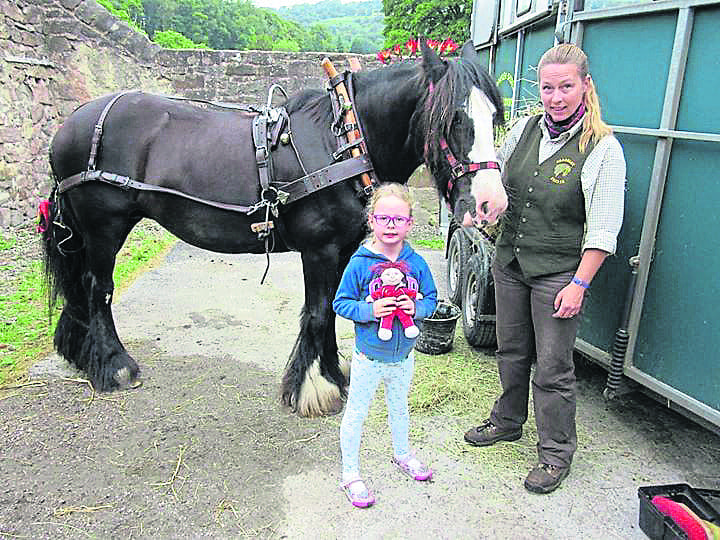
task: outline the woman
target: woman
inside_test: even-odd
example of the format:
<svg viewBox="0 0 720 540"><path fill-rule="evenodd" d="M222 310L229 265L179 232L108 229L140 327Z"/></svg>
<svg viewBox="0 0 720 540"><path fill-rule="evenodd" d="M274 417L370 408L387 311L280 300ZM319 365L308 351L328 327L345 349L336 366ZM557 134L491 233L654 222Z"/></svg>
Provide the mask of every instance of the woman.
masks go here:
<svg viewBox="0 0 720 540"><path fill-rule="evenodd" d="M496 246L496 256L493 266L497 312L498 368L503 391L493 407L489 418L465 434L465 441L476 446L488 446L500 441L513 441L522 437L522 426L527 419L531 364L537 362L532 380L534 408L538 435L538 463L529 473L523 485L532 492L548 493L556 489L568 475L577 443L575 422L576 404L573 352L579 315L587 289L607 256L614 253L623 215L625 174L626 170L622 148L609 127L602 121L599 103L584 52L573 44L561 44L547 51L538 64L538 80L544 114L523 119L511 129L498 155L503 165L503 179L510 201Z"/></svg>

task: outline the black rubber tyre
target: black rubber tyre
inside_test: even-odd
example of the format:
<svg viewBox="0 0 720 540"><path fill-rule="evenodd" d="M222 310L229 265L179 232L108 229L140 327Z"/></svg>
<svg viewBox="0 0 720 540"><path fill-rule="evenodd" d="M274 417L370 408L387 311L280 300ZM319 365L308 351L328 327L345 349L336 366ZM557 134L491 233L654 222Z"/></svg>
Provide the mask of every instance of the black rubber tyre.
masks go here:
<svg viewBox="0 0 720 540"><path fill-rule="evenodd" d="M467 270L471 253L471 249L470 242L466 235L467 234L462 228L458 228L452 233L448 246L446 270L446 281L449 301L459 307L462 307L463 295L463 284Z"/></svg>
<svg viewBox="0 0 720 540"><path fill-rule="evenodd" d="M475 254L470 258L463 286L463 305L461 309L462 313L463 331L466 339L471 346L483 348L492 348L496 347L494 285L490 267L490 258L486 253L480 252Z"/></svg>

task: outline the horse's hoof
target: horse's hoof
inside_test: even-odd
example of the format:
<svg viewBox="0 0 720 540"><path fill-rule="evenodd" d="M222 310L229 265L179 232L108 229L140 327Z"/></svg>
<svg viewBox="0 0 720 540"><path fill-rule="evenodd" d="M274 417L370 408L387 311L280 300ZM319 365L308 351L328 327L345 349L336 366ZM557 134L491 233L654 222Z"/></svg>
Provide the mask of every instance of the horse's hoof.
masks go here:
<svg viewBox="0 0 720 540"><path fill-rule="evenodd" d="M333 416L338 414L342 412L344 407L344 400L338 398L328 405L328 409L324 412L323 416Z"/></svg>
<svg viewBox="0 0 720 540"><path fill-rule="evenodd" d="M133 377L129 368L127 367L122 367L117 371L113 377L114 381L118 384L119 389L134 389L138 388L142 385L142 381L138 379Z"/></svg>
<svg viewBox="0 0 720 540"><path fill-rule="evenodd" d="M114 381L122 388L126 387L130 384L131 380L130 370L126 367L121 367L113 376Z"/></svg>

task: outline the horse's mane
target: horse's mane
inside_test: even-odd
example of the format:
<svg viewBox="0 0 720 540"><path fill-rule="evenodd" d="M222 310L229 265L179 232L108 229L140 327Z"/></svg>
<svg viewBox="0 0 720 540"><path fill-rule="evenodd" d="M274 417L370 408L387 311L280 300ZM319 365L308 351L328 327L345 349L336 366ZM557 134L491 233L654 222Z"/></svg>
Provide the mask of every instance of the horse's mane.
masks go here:
<svg viewBox="0 0 720 540"><path fill-rule="evenodd" d="M504 111L502 98L496 85L486 69L476 62L462 57L445 61L447 70L435 84L431 96L429 90L426 94L427 103L425 117L423 122L426 145L426 160L434 160L440 153L440 136L448 137L455 109L459 107L468 97L473 86L478 87L488 98L495 107L497 112L495 118L496 125L502 125L504 121Z"/></svg>
<svg viewBox="0 0 720 540"><path fill-rule="evenodd" d="M330 102L327 91L315 90L304 90L291 96L286 102L285 107L288 113L291 114L300 110L304 110L308 112L313 121L330 126L333 120L333 115Z"/></svg>
<svg viewBox="0 0 720 540"><path fill-rule="evenodd" d="M437 82L431 85L423 68L422 62L414 58L407 59L394 63L390 66L355 73L356 80L364 79L363 87L380 85L378 92L385 90L387 85L397 85L394 81L403 80L417 90L417 108L414 116L418 123L411 126L411 131L416 130L417 135L422 135L425 142L425 162L433 161L441 154L440 141L441 137L448 138L455 110L463 105L468 98L472 87L478 87L488 98L497 110L495 121L498 126L504 122L504 111L502 98L494 81L486 69L475 60L461 57L444 60L446 69ZM334 119L327 91L321 90L304 90L290 97L285 105L289 114L302 110L309 113L311 119L321 125L330 125Z"/></svg>

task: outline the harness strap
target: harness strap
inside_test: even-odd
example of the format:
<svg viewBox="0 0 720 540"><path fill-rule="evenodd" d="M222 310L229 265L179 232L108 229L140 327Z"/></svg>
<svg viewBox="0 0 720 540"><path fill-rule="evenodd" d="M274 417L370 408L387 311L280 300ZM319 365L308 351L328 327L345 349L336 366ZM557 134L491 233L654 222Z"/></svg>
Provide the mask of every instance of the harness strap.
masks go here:
<svg viewBox="0 0 720 540"><path fill-rule="evenodd" d="M337 94L337 99L340 106L339 111L339 115L345 124L352 124L357 128L345 133L346 140L350 143L362 138L362 134L360 130L358 118L354 101L346 88L345 79L352 88L352 78L347 71L340 76L335 68L329 58L324 58L322 62L323 68L329 79L331 94ZM361 180L364 194L369 195L375 187L376 181L375 176L365 173L361 175ZM350 149L350 153L354 158L363 155L367 155L367 150L363 142L357 147L355 146Z"/></svg>
<svg viewBox="0 0 720 540"><path fill-rule="evenodd" d="M346 72L348 84L347 83L347 88L349 96L353 109L354 114L356 121L356 128L359 134L359 143L361 147L361 151L366 154L368 153L367 147L365 141L365 137L362 125L359 120L359 117L355 108L355 96L354 87L353 76L352 72ZM373 182L375 181L374 174L370 174L373 178Z"/></svg>
<svg viewBox="0 0 720 540"><path fill-rule="evenodd" d="M261 192L265 191L270 186L271 169L270 155L267 146L268 139L267 134L267 122L268 118L267 111L264 111L253 119L252 126L252 135L256 150L255 153L256 164L260 180Z"/></svg>
<svg viewBox="0 0 720 540"><path fill-rule="evenodd" d="M345 152L351 150L356 147L358 147L362 145L364 141L361 139L356 139L355 141L340 145L334 153L333 151L333 157L335 161L340 160Z"/></svg>
<svg viewBox="0 0 720 540"><path fill-rule="evenodd" d="M60 194L81 184L92 181L100 181L126 190L133 189L169 194L174 195L200 203L215 207L220 209L250 214L261 207L257 205L249 206L236 205L214 201L207 200L173 189L137 181L129 177L113 173L97 170L82 172L71 176L64 179L58 183L57 193Z"/></svg>
<svg viewBox="0 0 720 540"><path fill-rule="evenodd" d="M57 192L59 194L84 183L92 181L100 181L126 190L133 189L173 195L223 210L251 214L265 205L263 200L251 206L238 205L203 199L174 189L134 180L130 177L108 172L95 170L78 173L62 180L58 183ZM341 162L335 163L289 183L281 183L276 185L288 196L283 204L289 204L303 198L320 189L372 170L372 166L367 155L361 155Z"/></svg>
<svg viewBox="0 0 720 540"><path fill-rule="evenodd" d="M123 96L130 93L135 93L139 91L133 90L135 91L125 91L118 94L111 99L106 105L100 115L94 129L91 144L90 152L87 166L87 170L91 171L95 170L97 154L102 136L103 128L106 117L113 105Z"/></svg>
<svg viewBox="0 0 720 540"><path fill-rule="evenodd" d="M338 162L334 163L311 173L301 178L286 184L278 184L278 188L289 195L285 205L304 197L318 190L338 183L346 179L354 177L373 170L372 164L368 155L363 154Z"/></svg>

